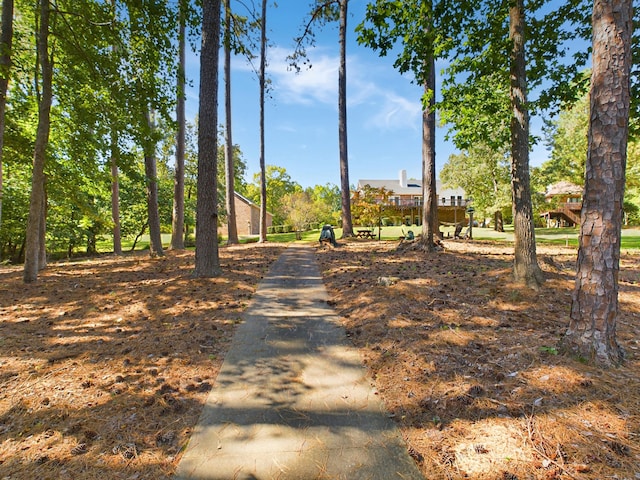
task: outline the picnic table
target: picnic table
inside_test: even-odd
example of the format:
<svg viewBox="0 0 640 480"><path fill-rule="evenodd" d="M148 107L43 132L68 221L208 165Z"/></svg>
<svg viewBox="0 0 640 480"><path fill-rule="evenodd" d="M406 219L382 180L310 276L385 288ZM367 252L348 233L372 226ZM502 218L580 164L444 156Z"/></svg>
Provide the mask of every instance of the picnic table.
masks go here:
<svg viewBox="0 0 640 480"><path fill-rule="evenodd" d="M373 230L365 229L358 229L356 235L356 237L361 238L366 238L375 239L374 235Z"/></svg>

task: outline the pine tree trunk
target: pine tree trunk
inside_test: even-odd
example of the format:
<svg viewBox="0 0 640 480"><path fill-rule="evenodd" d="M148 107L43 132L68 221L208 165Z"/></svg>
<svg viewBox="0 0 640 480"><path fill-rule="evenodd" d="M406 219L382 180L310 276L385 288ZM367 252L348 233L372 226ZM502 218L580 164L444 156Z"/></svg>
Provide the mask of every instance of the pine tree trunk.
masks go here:
<svg viewBox="0 0 640 480"><path fill-rule="evenodd" d="M504 228L502 211L497 210L499 211L494 212L494 230L498 232L504 232Z"/></svg>
<svg viewBox="0 0 640 480"><path fill-rule="evenodd" d="M339 28L340 60L338 86L339 139L340 175L341 185L342 221L343 237L353 237L353 229L351 211L347 136L347 108L346 104L347 100L346 85L347 76L346 69L346 45L347 23L347 14L348 0L339 0L340 13L339 18Z"/></svg>
<svg viewBox="0 0 640 480"><path fill-rule="evenodd" d="M179 60L177 82L177 94L176 117L177 124L176 149L176 159L174 183L174 196L173 201L172 224L171 249L178 250L184 249L184 199L185 165L185 133L186 129L185 106L185 43L186 45L185 32L186 14L185 10L187 7L184 0L181 0L179 7Z"/></svg>
<svg viewBox="0 0 640 480"><path fill-rule="evenodd" d="M203 0L202 38L200 62L200 71L198 149L198 165L196 215L196 247L194 277L211 277L220 275L221 271L219 257L217 227L218 222L217 183L217 146L218 68L220 37L220 0Z"/></svg>
<svg viewBox="0 0 640 480"><path fill-rule="evenodd" d="M116 132L112 132L111 137L111 159L110 163L111 169L111 210L113 225L113 247L115 255L122 255L121 227L120 216L119 191L119 172L117 158L118 160Z"/></svg>
<svg viewBox="0 0 640 480"><path fill-rule="evenodd" d="M494 230L498 232L504 232L503 216L501 210L496 210L494 213ZM496 203L498 200L500 187L498 182L496 169L492 171L493 191L494 196Z"/></svg>
<svg viewBox="0 0 640 480"><path fill-rule="evenodd" d="M155 155L152 147L154 143L147 141L145 147L145 158L144 156L147 196L147 208L149 229L150 241L150 254L153 256L164 256L162 244L158 205L157 167ZM153 118L154 113L150 112L147 118L151 138L155 129L155 124Z"/></svg>
<svg viewBox="0 0 640 480"><path fill-rule="evenodd" d="M261 27L261 45L260 68L260 130L260 212L259 241L262 243L267 241L267 202L266 179L265 144L265 87L266 49L267 49L266 38L266 19L267 1L262 0Z"/></svg>
<svg viewBox="0 0 640 480"><path fill-rule="evenodd" d="M0 37L0 229L2 224L3 179L3 169L2 169L4 145L5 120L6 102L6 94L7 90L11 64L11 55L13 36L13 16L14 4L13 0L3 0L2 7L2 21Z"/></svg>
<svg viewBox="0 0 640 480"><path fill-rule="evenodd" d="M568 350L585 358L605 366L619 364L623 359L623 352L616 340L616 322L618 311L618 283L621 231L629 123L632 17L632 0L595 0L593 12L593 60L590 101L590 121L580 237L575 288L573 293L570 324L563 341Z"/></svg>
<svg viewBox="0 0 640 480"><path fill-rule="evenodd" d="M529 117L527 99L524 27L525 23L523 0L516 0L510 9L510 37L513 43L511 55L511 87L510 91L512 111L511 130L512 154L511 166L515 256L514 265L514 276L516 281L524 283L532 288L537 289L544 281L544 276L537 262L535 235L530 187L529 158Z"/></svg>
<svg viewBox="0 0 640 480"><path fill-rule="evenodd" d="M30 205L26 233L25 260L23 278L26 283L35 282L39 272L44 266L40 266L41 254L41 229L46 220L42 218L45 208L45 155L49 138L50 124L50 113L52 101L52 80L53 70L49 55L49 47L48 43L50 10L49 0L40 0L40 25L38 39L38 57L39 67L42 77L42 89L39 99L38 123L35 140Z"/></svg>
<svg viewBox="0 0 640 480"><path fill-rule="evenodd" d="M438 223L436 181L436 126L435 103L435 63L432 55L427 62L428 71L426 83L424 87L424 91L429 103L423 113L423 137L422 142L423 206L422 247L427 251L434 251L434 233L439 230Z"/></svg>
<svg viewBox="0 0 640 480"><path fill-rule="evenodd" d="M121 223L120 219L119 182L119 167L118 162L120 157L119 153L118 138L118 134L115 125L116 122L114 117L111 117L111 127L110 139L111 157L110 161L111 177L111 212L113 224L113 249L115 255L122 255ZM111 46L111 52L114 58L118 49L116 44ZM116 0L111 0L111 7L115 15L116 9Z"/></svg>
<svg viewBox="0 0 640 480"><path fill-rule="evenodd" d="M225 167L226 189L226 199L228 244L235 244L239 243L236 219L235 202L235 174L232 133L232 115L231 92L231 13L230 0L225 0L225 31L224 50L225 54L224 63L225 101L225 115L226 119L225 138Z"/></svg>
<svg viewBox="0 0 640 480"><path fill-rule="evenodd" d="M43 186L43 191L42 196L43 200L41 206L42 210L40 216L40 221L39 234L40 238L39 242L38 261L38 266L39 270L44 270L47 266L46 237L46 222L48 207L47 209L47 204L48 200L46 186L46 174L45 179Z"/></svg>

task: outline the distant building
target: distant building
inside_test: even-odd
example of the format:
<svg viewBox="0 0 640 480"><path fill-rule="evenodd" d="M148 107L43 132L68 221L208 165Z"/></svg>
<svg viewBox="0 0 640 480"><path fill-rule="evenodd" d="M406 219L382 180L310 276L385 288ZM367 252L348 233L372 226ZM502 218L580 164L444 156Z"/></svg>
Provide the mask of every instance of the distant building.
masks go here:
<svg viewBox="0 0 640 480"><path fill-rule="evenodd" d="M373 188L384 188L389 191L393 192L388 202L388 207L394 207L393 211L387 209L387 213L393 213L402 218L402 223L421 225L422 219L422 211L423 203L422 180L407 177L407 170L400 170L398 178L387 180L378 180L366 179L358 180L357 189L362 190L366 184ZM436 188L438 203L438 218L441 223L456 223L465 221L465 212L467 201L464 190L460 188L443 188L441 182L437 181Z"/></svg>
<svg viewBox="0 0 640 480"><path fill-rule="evenodd" d="M582 206L583 187L579 186L567 181L561 181L549 186L545 194L545 200L550 208L540 215L545 219L547 227L579 226Z"/></svg>
<svg viewBox="0 0 640 480"><path fill-rule="evenodd" d="M236 192L235 193L234 203L235 207L237 232L239 236L250 236L259 235L260 219L260 206L254 203L250 200ZM218 228L218 233L226 236L228 231L226 222ZM267 212L267 227L272 226L272 214Z"/></svg>

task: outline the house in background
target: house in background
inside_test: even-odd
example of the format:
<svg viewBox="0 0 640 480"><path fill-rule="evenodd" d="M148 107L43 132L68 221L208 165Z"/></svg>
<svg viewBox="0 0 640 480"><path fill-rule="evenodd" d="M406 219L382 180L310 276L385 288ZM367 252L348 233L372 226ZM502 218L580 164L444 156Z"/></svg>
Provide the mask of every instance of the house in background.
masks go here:
<svg viewBox="0 0 640 480"><path fill-rule="evenodd" d="M548 205L549 209L540 215L545 219L548 228L553 227L576 226L580 225L580 220L582 204L583 187L574 184L567 181L561 181L549 186L545 194L545 199Z"/></svg>
<svg viewBox="0 0 640 480"><path fill-rule="evenodd" d="M260 219L260 206L254 203L250 200L236 192L235 193L234 202L235 206L237 231L239 236L252 236L259 235ZM226 223L219 226L217 234L226 236L228 232ZM272 226L273 215L267 212L267 227Z"/></svg>
<svg viewBox="0 0 640 480"><path fill-rule="evenodd" d="M383 188L393 192L385 208L385 216L399 218L403 224L410 224L420 225L422 221L422 211L423 203L422 180L407 178L406 170L401 170L397 179L387 180L374 180L364 179L358 181L357 189L362 190L366 184L373 188ZM443 188L441 182L437 181L436 190L438 205L438 218L440 223L452 223L465 222L465 214L467 201L464 190L460 188L450 189Z"/></svg>

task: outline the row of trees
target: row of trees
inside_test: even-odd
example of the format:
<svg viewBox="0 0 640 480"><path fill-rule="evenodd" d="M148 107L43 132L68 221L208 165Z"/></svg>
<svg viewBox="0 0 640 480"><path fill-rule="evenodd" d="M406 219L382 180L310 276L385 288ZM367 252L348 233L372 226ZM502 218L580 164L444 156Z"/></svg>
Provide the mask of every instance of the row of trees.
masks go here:
<svg viewBox="0 0 640 480"><path fill-rule="evenodd" d="M585 184L577 275L571 311L571 322L564 338L566 348L604 364L620 362L624 354L615 341L621 225L628 139L639 102L632 104L630 92L638 89L638 78L632 75L631 66L633 12L631 0L571 0L562 4L519 0L467 2L378 0L368 7L366 24L359 27L362 42L387 54L399 39L404 41L395 65L402 71L413 71L419 83L425 85L423 159L424 210L423 237L426 248L431 248L435 210L433 123L435 89L432 77L434 57L449 61L439 106L443 119L453 125L455 144L468 151L486 144L489 157L495 152L508 152L511 201L515 234L514 277L535 289L545 280L537 262L529 162L529 115L537 111L553 111L564 105L571 105L590 88L588 147L586 151ZM575 38L592 39L593 66L590 81L580 73L589 55L588 49L571 53L569 42ZM499 172L486 180L498 182ZM530 91L538 91L536 100L529 97Z"/></svg>
<svg viewBox="0 0 640 480"><path fill-rule="evenodd" d="M509 168L510 160L508 151L493 148L485 143L479 143L459 154L450 156L440 173L440 178L448 187L461 187L473 200L477 219L491 218L495 229L501 230L504 216L511 217L510 181ZM532 202L535 218L540 218L537 214L549 209L543 196L549 186L562 181L567 181L579 186L584 184L589 118L589 98L586 94L569 109L564 110L555 118L547 122L545 129L545 141L549 151L549 159L540 166L531 169ZM625 225L640 225L640 143L637 138L632 137L627 147L627 170L623 209Z"/></svg>
<svg viewBox="0 0 640 480"><path fill-rule="evenodd" d="M532 112L551 111L580 97L590 82L590 127L580 260L598 258L603 262L605 275L592 275L593 262L580 263L574 302L582 306L571 311L577 326L571 330L575 343L588 354L610 359L620 358L607 332L618 305L616 277L629 122L631 79L632 11L630 0L571 0L560 5L548 1L496 0L450 2L446 0L377 0L369 2L365 20L357 27L360 41L383 54L398 52L396 67L402 72L410 72L424 88L423 145L424 247L431 250L436 226L435 157L435 111L439 107L443 119L451 124L458 147L469 149L483 142L496 151L509 151L515 246L514 277L537 289L543 279L536 257L529 165L529 116ZM52 184L65 185L72 196L81 183L91 201L106 183L111 184L114 239L119 239L119 186L121 174L133 178L142 158L152 254L161 255L157 155L165 126L173 131L172 110L178 104L177 118L181 123L180 99L184 94L183 47L187 31L200 31L200 76L196 192L196 276L219 275L217 227L220 218L218 187L218 64L222 30L226 52L243 44L230 42L247 18L231 14L229 2L225 2L226 28L221 30L222 1L204 0L201 12L186 0L175 3L123 0L37 1L18 1L3 0L2 77L11 81L8 96L2 91L2 108L8 99L6 121L2 110L3 162L9 171L20 171L31 184L25 246L25 281L34 281L46 262L45 238L48 210L53 203ZM314 0L299 45L312 36L312 25L338 19L341 50L338 99L342 218L345 235L352 235L349 202L346 118L346 70L347 0ZM264 111L267 1L262 0L259 14L252 14L253 23L260 31L261 144L260 173L261 240L266 240L266 165L264 155ZM580 73L589 51L571 51L568 44L576 37L593 38L593 72L589 83ZM441 101L436 101L434 60L446 59L448 63ZM174 193L174 217L181 216L182 186L178 173ZM174 223L176 244L181 236L179 217ZM600 283L607 285L605 299L598 297ZM608 338L609 347L593 341L598 336ZM226 129L231 132L231 118L227 114ZM227 182L227 199L233 185ZM533 101L528 92L539 92Z"/></svg>
<svg viewBox="0 0 640 480"><path fill-rule="evenodd" d="M276 222L284 222L288 196L295 194L312 203L333 204L334 186L328 185L304 192L281 170L267 165L264 156L264 100L268 83L266 77L266 0L259 5L236 2L234 12L230 0L204 2L201 9L192 2L142 2L123 0L73 2L40 0L35 6L32 2L4 0L2 5L0 134L2 155L0 165L0 248L3 258L25 259L25 282L35 281L40 270L46 267L48 249L59 249L62 243L69 252L86 238L89 252L95 249L96 238L109 228L114 240L114 253L121 253L121 238L148 230L152 255L163 255L160 233L171 215L172 248L184 248L184 238L196 223L201 250L196 256L196 276L217 275L217 225L227 216L234 219L234 190L239 190L261 206L260 239L266 241L266 212L270 209ZM259 77L261 94L261 153L258 186L236 184L244 176L233 152L231 109L231 53L244 55L253 61L256 51L260 49ZM186 164L185 73L185 50L189 39L194 49L200 34L200 104L196 146L191 165ZM219 166L218 115L218 62L220 46L224 47L225 94L224 163ZM333 19L346 2L316 2L311 9L311 18ZM238 242L234 221L229 221L228 242ZM326 205L318 208L329 221ZM168 174L173 176L173 193L169 187ZM195 205L195 220L188 204ZM168 198L174 204L167 210Z"/></svg>
<svg viewBox="0 0 640 480"><path fill-rule="evenodd" d="M78 2L3 2L2 47L3 56L2 127L2 171L0 189L2 203L1 236L3 256L25 257L25 281L34 281L39 271L46 266L46 247L67 237L70 250L86 236L89 250L95 248L95 239L108 225L113 227L115 252L119 254L121 235L138 231L141 218L148 222L157 253L161 211L158 202L158 163L162 142L173 129L172 117L180 68L173 46L184 41L184 26L196 20L186 1L171 6L163 3L113 2L82 1ZM146 185L147 208L141 212L136 206ZM173 18L180 18L181 30L174 23ZM105 218L104 210L113 212ZM110 200L104 191L112 193Z"/></svg>

